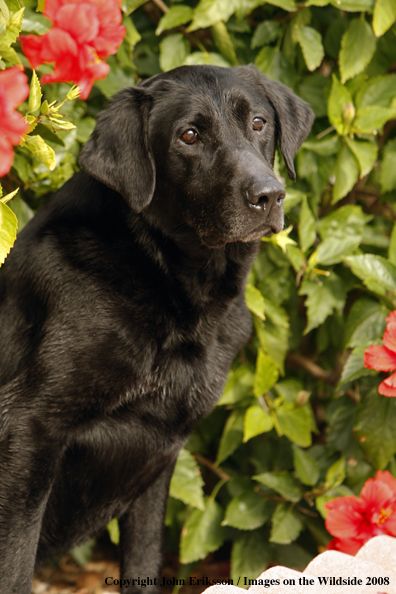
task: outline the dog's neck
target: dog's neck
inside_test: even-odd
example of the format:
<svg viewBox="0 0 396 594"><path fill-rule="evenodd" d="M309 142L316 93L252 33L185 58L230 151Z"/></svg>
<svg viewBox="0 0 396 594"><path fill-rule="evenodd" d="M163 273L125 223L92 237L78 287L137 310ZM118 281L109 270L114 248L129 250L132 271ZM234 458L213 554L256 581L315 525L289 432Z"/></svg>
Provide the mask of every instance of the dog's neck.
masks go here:
<svg viewBox="0 0 396 594"><path fill-rule="evenodd" d="M210 300L222 300L224 304L239 295L249 270L259 250L260 240L248 243L238 242L229 243L217 248L211 248L203 244L198 235L193 235L187 226L175 229L167 233L149 224L142 214L130 216L130 224L133 231L140 230L135 236L144 237L145 241L142 247L157 263L162 269L167 271L182 284L191 301L195 304L205 304Z"/></svg>

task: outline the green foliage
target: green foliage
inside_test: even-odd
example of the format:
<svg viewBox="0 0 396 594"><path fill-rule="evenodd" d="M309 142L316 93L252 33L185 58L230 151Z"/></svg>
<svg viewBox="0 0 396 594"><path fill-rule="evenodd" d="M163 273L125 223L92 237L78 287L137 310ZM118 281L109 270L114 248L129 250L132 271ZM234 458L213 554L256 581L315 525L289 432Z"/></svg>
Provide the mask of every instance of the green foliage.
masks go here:
<svg viewBox="0 0 396 594"><path fill-rule="evenodd" d="M365 480L379 469L396 470L396 402L378 394L379 374L364 367L364 350L371 344L381 342L387 316L396 306L396 75L394 71L396 51L396 0L268 0L190 0L167 2L167 12L142 0L122 0L123 22L128 32L116 55L109 58L110 75L95 84L88 101L81 101L68 84L39 85L48 65L31 72L17 40L19 33L45 34L51 24L40 12L44 3L33 0L0 0L0 70L23 62L30 80L30 97L20 108L31 128L15 151L14 166L2 183L8 195L0 199L0 263L4 260L15 238L17 216L20 230L52 193L77 171L80 148L92 132L97 115L112 94L122 87L183 64L212 64L226 67L253 63L269 77L285 83L311 105L317 117L311 135L296 156L297 183L289 181L282 159L277 155L274 169L286 188L287 230L265 239L248 279L245 296L254 321L254 334L234 363L219 404L208 418L201 421L179 457L171 484L166 526L166 546L176 552L179 542L183 576L200 559L231 542L231 576L257 577L271 562L302 569L329 539L324 527L325 502L337 497L358 494ZM71 552L80 563L89 558L91 543ZM118 524L113 521L107 527L113 542L118 541ZM18 196L10 199L19 185Z"/></svg>

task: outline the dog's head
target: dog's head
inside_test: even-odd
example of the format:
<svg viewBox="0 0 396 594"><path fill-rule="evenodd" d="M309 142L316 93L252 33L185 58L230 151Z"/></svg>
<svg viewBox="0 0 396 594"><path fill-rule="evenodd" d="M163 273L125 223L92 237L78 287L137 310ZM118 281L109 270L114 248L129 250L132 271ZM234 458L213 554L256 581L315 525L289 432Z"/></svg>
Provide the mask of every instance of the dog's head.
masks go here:
<svg viewBox="0 0 396 594"><path fill-rule="evenodd" d="M278 141L290 178L295 179L293 157L308 134L314 118L310 107L285 86L264 76L253 66L226 68L207 66L186 66L151 78L138 86L125 89L116 95L108 108L100 114L94 133L83 149L81 163L88 173L105 184L121 193L135 212L140 212L153 224L168 232L186 225L195 230L204 244L214 248L235 241L251 241L283 228L283 201L285 191L273 172L275 148Z"/></svg>

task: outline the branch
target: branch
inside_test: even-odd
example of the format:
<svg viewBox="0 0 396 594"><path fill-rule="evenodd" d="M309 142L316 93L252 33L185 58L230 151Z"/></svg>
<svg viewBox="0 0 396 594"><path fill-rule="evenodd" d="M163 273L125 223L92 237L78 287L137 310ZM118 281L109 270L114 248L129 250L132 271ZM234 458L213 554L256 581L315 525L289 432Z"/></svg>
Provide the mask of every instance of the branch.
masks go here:
<svg viewBox="0 0 396 594"><path fill-rule="evenodd" d="M155 5L161 10L165 13L167 13L169 10L168 6L161 0L152 0Z"/></svg>
<svg viewBox="0 0 396 594"><path fill-rule="evenodd" d="M205 466L211 470L221 478L221 479L226 481L231 480L232 477L227 473L218 467L212 462L203 456L199 454L193 454L194 458L204 466Z"/></svg>

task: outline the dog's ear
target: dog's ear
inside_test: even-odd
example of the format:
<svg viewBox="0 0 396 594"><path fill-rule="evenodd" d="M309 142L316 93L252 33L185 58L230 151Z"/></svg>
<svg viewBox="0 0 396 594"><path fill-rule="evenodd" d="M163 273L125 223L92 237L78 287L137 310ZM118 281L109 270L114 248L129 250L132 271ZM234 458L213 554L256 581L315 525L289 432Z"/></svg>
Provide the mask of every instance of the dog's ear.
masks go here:
<svg viewBox="0 0 396 594"><path fill-rule="evenodd" d="M276 113L279 144L290 179L296 180L296 174L293 161L295 154L310 132L315 116L310 106L296 95L286 86L278 82L261 75L263 84L268 98Z"/></svg>
<svg viewBox="0 0 396 594"><path fill-rule="evenodd" d="M296 180L296 175L293 160L297 151L308 135L315 117L312 110L308 104L297 96L294 92L282 83L272 80L263 74L253 65L238 67L239 72L244 78L248 77L252 83L254 78L264 90L267 97L275 111L276 117L276 124L279 143L288 173L291 179Z"/></svg>
<svg viewBox="0 0 396 594"><path fill-rule="evenodd" d="M154 159L149 144L147 124L151 103L151 98L144 90L137 87L130 87L124 89L115 95L109 106L98 116L97 124L91 137L84 146L80 159L80 163L89 174L106 185L122 194L134 212L141 212L151 201L155 186L155 168Z"/></svg>

